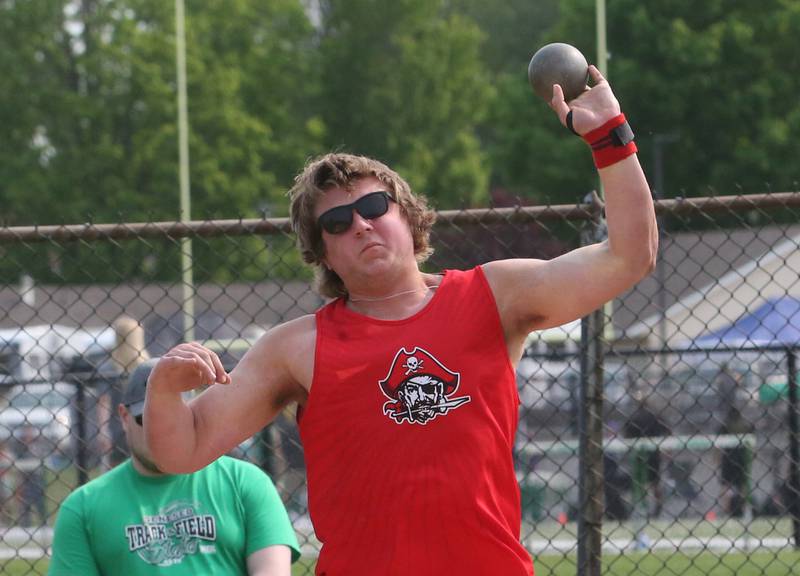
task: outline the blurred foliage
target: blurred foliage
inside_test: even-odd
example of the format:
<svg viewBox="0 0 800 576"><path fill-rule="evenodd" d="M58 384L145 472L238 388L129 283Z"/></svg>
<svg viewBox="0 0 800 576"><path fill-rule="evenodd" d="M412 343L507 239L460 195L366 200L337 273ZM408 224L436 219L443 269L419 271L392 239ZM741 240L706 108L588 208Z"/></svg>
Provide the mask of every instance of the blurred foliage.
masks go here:
<svg viewBox="0 0 800 576"><path fill-rule="evenodd" d="M323 2L320 52L323 99L321 105L330 147L374 156L386 162L405 176L413 188L430 196L438 206L485 203L488 196L488 165L476 131L494 94L487 69L480 56L480 48L485 36L474 21L461 15L445 13L445 0L336 0Z"/></svg>
<svg viewBox="0 0 800 576"><path fill-rule="evenodd" d="M800 105L796 96L800 87L800 64L794 55L800 30L800 2L793 0L765 0L761 2L735 2L716 0L699 3L688 0L657 1L619 0L607 3L609 78L635 129L642 162L652 177L655 153L662 154L665 168L664 197L734 194L797 190L798 173L794 143L800 135ZM561 21L553 28L554 37L594 40L593 0L563 0ZM663 144L664 136L674 140Z"/></svg>
<svg viewBox="0 0 800 576"><path fill-rule="evenodd" d="M169 219L178 217L178 192L174 22L173 4L150 0L88 0L66 2L52 1L3 3L0 17L5 29L0 41L4 82L0 95L0 107L7 116L3 129L10 137L0 155L0 170L4 220L10 224L52 224L94 221ZM253 215L274 205L283 205L284 184L311 149L319 149L322 127L302 90L311 69L313 30L300 5L290 0L206 0L187 3L187 67L189 100L192 213L195 217Z"/></svg>
<svg viewBox="0 0 800 576"><path fill-rule="evenodd" d="M511 0L501 3L466 0L186 0L192 215L194 219L251 217L287 214L286 190L307 159L332 149L372 155L398 170L439 209L487 205L499 194L530 204L575 203L598 184L586 145L566 132L546 105L533 95L527 83L526 64L537 47L552 41L571 42L596 61L595 1L591 0ZM179 217L174 5L154 0L39 0L0 2L0 214L5 225L165 220ZM617 0L607 3L608 76L636 132L641 161L652 178L656 154L664 161L660 193L667 197L797 190L796 141L800 135L799 64L794 54L800 23L800 0L766 0L760 2ZM5 249L38 279L66 276L49 246L31 259L30 248ZM143 248L124 250L131 275L152 270L178 270L172 255L147 265L154 255ZM242 264L253 275L271 259L255 241ZM101 259L78 256L72 265L87 267L103 278L102 258L116 258L118 248L106 247ZM200 268L210 277L224 278L230 272L210 252Z"/></svg>

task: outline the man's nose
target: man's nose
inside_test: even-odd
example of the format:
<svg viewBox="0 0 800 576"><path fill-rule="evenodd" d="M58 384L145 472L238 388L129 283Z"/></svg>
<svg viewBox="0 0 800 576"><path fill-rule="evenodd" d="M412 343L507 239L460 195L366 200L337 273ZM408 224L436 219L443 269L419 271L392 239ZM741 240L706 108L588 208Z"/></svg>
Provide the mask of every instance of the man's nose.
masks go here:
<svg viewBox="0 0 800 576"><path fill-rule="evenodd" d="M363 217L355 210L353 212L353 221L352 228L356 233L360 233L369 230L373 228L372 220L367 219Z"/></svg>

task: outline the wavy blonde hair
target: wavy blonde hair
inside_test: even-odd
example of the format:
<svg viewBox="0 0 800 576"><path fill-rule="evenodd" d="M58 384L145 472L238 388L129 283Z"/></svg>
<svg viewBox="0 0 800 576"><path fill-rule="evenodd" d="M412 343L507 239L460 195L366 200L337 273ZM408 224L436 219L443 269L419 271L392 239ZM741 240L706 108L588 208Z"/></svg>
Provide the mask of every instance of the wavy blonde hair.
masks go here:
<svg viewBox="0 0 800 576"><path fill-rule="evenodd" d="M325 192L333 188L350 188L354 182L362 178L372 176L381 181L398 205L411 230L415 255L418 262L424 262L433 252L429 241L430 231L437 215L429 207L425 198L412 192L408 183L394 171L381 162L367 157L341 153L330 153L309 161L302 172L295 179L295 183L289 192L290 200L290 217L293 229L297 236L297 244L304 262L314 266L316 290L323 296L334 298L347 296L348 292L342 280L335 272L324 265L325 249L321 231L314 214L316 203Z"/></svg>

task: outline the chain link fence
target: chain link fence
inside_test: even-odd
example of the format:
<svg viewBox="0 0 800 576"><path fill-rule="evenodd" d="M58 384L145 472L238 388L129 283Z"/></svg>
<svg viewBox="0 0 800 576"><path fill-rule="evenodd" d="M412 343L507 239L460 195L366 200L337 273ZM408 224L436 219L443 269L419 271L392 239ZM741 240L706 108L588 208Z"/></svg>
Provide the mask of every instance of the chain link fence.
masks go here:
<svg viewBox="0 0 800 576"><path fill-rule="evenodd" d="M669 200L657 204L662 236L658 269L633 289L588 318L531 335L517 372L521 402L515 457L522 499L522 539L542 574L734 574L746 567L748 574L788 574L800 558L800 496L796 354L800 333L800 192L768 195ZM116 411L127 372L145 356L159 356L189 334L218 352L229 369L270 326L315 311L323 302L310 288L310 272L300 265L286 219L67 226L0 229L0 562L10 574L45 574L53 524L61 501L73 489L126 458L125 442ZM603 237L602 204L594 194L577 206L521 207L441 212L432 237L436 251L425 269L465 268L499 258L552 258L574 247ZM311 574L319 547L308 516L303 456L291 409L270 426L237 448L234 455L253 461L270 474L284 499L304 552L294 574ZM187 236L193 241L191 285L182 282L180 241Z"/></svg>

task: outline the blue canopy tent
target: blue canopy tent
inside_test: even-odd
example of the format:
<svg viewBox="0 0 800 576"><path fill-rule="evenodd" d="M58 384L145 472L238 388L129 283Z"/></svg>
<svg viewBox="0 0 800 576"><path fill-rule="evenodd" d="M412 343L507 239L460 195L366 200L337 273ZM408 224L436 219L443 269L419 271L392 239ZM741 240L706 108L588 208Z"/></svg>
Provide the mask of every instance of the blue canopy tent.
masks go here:
<svg viewBox="0 0 800 576"><path fill-rule="evenodd" d="M800 300L787 295L768 299L752 312L747 312L731 324L699 338L694 341L695 346L704 349L724 349L737 348L741 350L771 348L785 348L787 362L787 377L784 382L761 387L759 391L761 402L773 402L782 396L787 397L789 402L788 417L791 462L790 469L790 482L794 495L790 508L792 519L795 549L800 547L800 458L800 423L798 419L798 373L796 363L796 352L800 345Z"/></svg>
<svg viewBox="0 0 800 576"><path fill-rule="evenodd" d="M800 301L790 295L768 299L754 311L746 313L731 324L694 340L695 346L705 349L726 348L737 348L743 350L754 348L792 347L800 344ZM788 395L788 378L780 381L772 380L764 383L759 389L759 397L762 402L768 404Z"/></svg>
<svg viewBox="0 0 800 576"><path fill-rule="evenodd" d="M711 349L721 347L754 348L784 346L789 347L800 344L800 300L790 296L783 296L768 299L754 311L746 313L731 324L701 337L695 340L695 345L704 349Z"/></svg>

